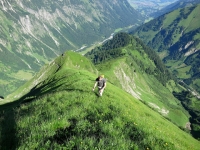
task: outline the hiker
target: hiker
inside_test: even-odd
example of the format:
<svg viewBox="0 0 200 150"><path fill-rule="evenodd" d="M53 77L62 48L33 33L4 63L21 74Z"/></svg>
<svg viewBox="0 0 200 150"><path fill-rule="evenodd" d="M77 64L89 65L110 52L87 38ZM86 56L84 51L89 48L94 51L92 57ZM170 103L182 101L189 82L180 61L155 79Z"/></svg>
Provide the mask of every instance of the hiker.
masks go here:
<svg viewBox="0 0 200 150"><path fill-rule="evenodd" d="M101 97L106 86L106 79L104 79L104 75L100 75L96 80L95 85L94 83L93 92L96 86L98 86L99 94Z"/></svg>

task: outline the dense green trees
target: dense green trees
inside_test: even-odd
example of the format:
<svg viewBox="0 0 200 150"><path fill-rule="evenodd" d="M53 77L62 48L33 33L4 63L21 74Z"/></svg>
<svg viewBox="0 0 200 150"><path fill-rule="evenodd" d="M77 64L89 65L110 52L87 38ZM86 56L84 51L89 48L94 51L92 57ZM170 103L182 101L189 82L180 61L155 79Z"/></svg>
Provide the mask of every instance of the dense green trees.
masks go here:
<svg viewBox="0 0 200 150"><path fill-rule="evenodd" d="M154 63L156 67L154 70L154 72L152 69L148 68L146 69L146 73L150 74L154 73L154 75L156 75L159 81L164 85L165 85L165 83L169 80L173 78L171 72L169 72L169 71L163 63L159 57L156 53L156 52L151 49L144 44L141 40L135 37L134 38L138 44L139 43L142 47L142 48L148 56Z"/></svg>
<svg viewBox="0 0 200 150"><path fill-rule="evenodd" d="M86 54L86 57L89 57L93 62L93 63L97 64L109 59L119 57L124 55L121 48L120 50L120 48L125 46L130 42L130 38L128 34L124 33L120 33L116 35L115 35L112 40L110 40L101 46L98 47L94 49L90 52Z"/></svg>

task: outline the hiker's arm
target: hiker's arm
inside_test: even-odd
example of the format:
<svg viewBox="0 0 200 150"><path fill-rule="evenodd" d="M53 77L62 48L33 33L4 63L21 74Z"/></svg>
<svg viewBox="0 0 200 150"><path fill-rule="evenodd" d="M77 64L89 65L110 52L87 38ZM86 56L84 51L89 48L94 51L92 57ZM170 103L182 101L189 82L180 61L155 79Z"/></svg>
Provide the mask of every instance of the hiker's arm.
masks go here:
<svg viewBox="0 0 200 150"><path fill-rule="evenodd" d="M105 90L106 86L106 83L105 81L103 89L104 88Z"/></svg>
<svg viewBox="0 0 200 150"><path fill-rule="evenodd" d="M96 81L93 88L93 92L95 88L97 84L97 83Z"/></svg>

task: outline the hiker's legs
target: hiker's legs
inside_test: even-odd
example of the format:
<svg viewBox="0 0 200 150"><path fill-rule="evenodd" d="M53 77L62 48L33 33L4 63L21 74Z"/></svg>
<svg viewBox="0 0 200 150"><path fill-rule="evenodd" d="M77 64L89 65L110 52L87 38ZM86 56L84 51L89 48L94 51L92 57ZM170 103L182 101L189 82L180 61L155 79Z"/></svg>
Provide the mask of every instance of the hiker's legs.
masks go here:
<svg viewBox="0 0 200 150"><path fill-rule="evenodd" d="M104 89L103 87L103 89L99 89L99 95L102 96Z"/></svg>

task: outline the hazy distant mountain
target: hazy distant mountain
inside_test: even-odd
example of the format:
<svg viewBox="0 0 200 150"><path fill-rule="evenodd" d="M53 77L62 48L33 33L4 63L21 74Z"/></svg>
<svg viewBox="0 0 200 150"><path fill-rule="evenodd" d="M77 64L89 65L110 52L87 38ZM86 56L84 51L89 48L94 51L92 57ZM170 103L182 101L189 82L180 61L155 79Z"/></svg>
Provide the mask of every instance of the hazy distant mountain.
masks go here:
<svg viewBox="0 0 200 150"><path fill-rule="evenodd" d="M156 12L161 9L177 1L178 0L128 0L129 2L132 6L146 17L146 19L148 19L152 13Z"/></svg>
<svg viewBox="0 0 200 150"><path fill-rule="evenodd" d="M171 11L181 8L193 6L193 5L198 4L200 3L200 0L178 0L178 1L171 4L162 9L157 11L157 12L151 14L150 16L154 17L154 18L162 15Z"/></svg>

